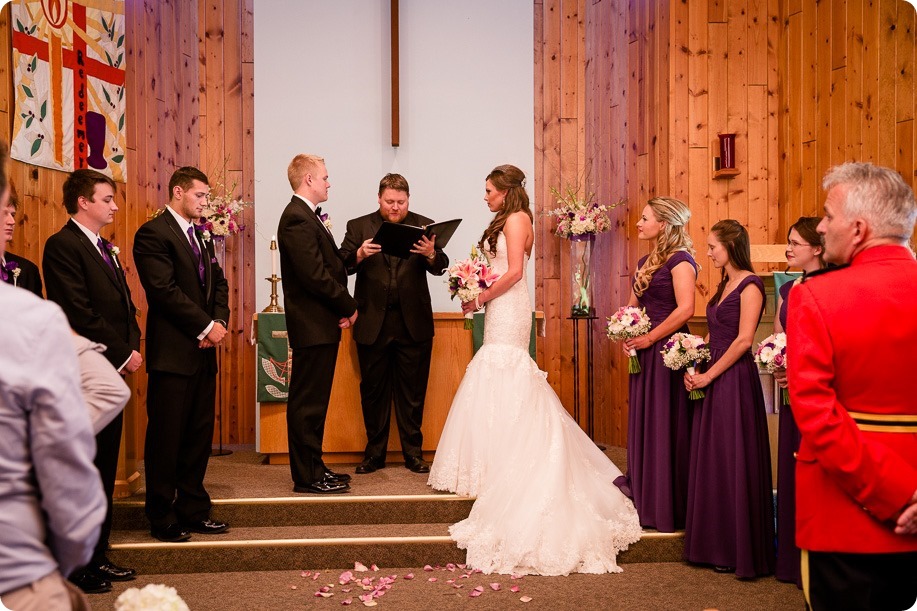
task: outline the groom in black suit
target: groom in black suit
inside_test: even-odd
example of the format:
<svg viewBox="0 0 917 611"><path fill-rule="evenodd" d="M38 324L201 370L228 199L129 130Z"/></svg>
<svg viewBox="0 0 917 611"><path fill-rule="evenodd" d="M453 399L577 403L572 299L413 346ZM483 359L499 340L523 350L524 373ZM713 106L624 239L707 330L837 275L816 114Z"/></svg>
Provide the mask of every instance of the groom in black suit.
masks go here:
<svg viewBox="0 0 917 611"><path fill-rule="evenodd" d="M448 258L441 249L435 247L435 241L422 236L411 251L412 255L407 260L380 253L380 245L372 243L373 238L384 221L420 226L432 223L430 219L409 211L409 184L400 174L387 174L380 182L378 193L379 211L349 221L341 251L350 274L356 273L355 295L361 314L353 334L357 347L361 373L361 398L367 441L363 462L357 468L357 473L369 473L385 466L393 399L405 466L415 473L429 473L429 466L422 458L422 417L431 360L434 325L427 273L441 277L448 266Z"/></svg>
<svg viewBox="0 0 917 611"><path fill-rule="evenodd" d="M228 524L210 519L211 501L204 485L214 428L217 363L215 346L224 339L229 315L227 282L215 256L212 238L202 233L197 226L209 193L209 182L206 175L195 167L182 167L174 172L169 182L170 201L161 214L141 226L135 236L133 251L138 274L147 296L146 354L149 377L147 396L148 421L145 444L146 514L151 524L151 535L161 541L174 542L188 540L190 533L215 534L227 530Z"/></svg>
<svg viewBox="0 0 917 611"><path fill-rule="evenodd" d="M98 235L102 228L111 223L118 208L115 198L115 184L111 178L91 169L73 171L63 184L63 203L70 218L63 228L49 238L45 245L42 263L49 300L56 302L64 311L73 330L85 337L106 347L103 354L113 367L123 374L134 373L143 362L139 352L140 334L135 309L116 246ZM106 557L112 523L112 502L123 423L122 412L96 436L97 449L94 462L100 473L108 504L107 514L92 558L85 570L78 571L70 578L86 592L102 592L110 589L110 581L123 581L133 579L134 570L113 565Z"/></svg>
<svg viewBox="0 0 917 611"><path fill-rule="evenodd" d="M43 293L41 276L37 265L24 257L19 256L9 252L7 243L7 249L5 253L0 255L0 281L28 290L41 298L45 297ZM19 201L14 186L10 182L10 196L6 211L0 219L0 226L2 226L3 234L0 238L7 242L12 242L15 225L15 216L18 210Z"/></svg>
<svg viewBox="0 0 917 611"><path fill-rule="evenodd" d="M322 460L322 442L342 328L349 328L357 320L357 303L347 290L347 274L343 260L331 234L328 214L322 212L320 205L327 200L330 185L324 160L318 156L300 154L288 166L288 178L294 194L281 216L277 231L289 344L292 349L292 367L287 414L290 466L295 492L327 494L348 492L350 475L332 472Z"/></svg>

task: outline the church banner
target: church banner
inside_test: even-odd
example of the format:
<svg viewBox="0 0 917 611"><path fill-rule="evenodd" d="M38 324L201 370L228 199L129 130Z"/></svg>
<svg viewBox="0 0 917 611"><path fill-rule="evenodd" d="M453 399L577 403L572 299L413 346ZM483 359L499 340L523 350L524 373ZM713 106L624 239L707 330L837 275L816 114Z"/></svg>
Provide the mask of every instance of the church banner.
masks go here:
<svg viewBox="0 0 917 611"><path fill-rule="evenodd" d="M125 89L125 33L124 0L14 0L11 6L12 54L15 101L11 157L27 163L63 171L85 168L97 169L119 182L126 182Z"/></svg>
<svg viewBox="0 0 917 611"><path fill-rule="evenodd" d="M285 317L284 313L258 313L257 318L257 378L256 401L261 402L286 402L288 397L288 389L291 373L292 357L288 343Z"/></svg>

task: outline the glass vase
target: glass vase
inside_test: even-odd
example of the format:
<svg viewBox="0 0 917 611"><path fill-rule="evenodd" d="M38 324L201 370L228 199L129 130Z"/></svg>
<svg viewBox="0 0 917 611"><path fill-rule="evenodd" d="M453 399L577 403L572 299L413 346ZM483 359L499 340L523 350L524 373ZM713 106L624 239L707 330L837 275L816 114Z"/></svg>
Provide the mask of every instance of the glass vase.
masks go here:
<svg viewBox="0 0 917 611"><path fill-rule="evenodd" d="M592 254L595 238L594 234L573 235L570 239L571 291L572 304L571 311L571 317L590 317L595 315L592 283L593 277Z"/></svg>

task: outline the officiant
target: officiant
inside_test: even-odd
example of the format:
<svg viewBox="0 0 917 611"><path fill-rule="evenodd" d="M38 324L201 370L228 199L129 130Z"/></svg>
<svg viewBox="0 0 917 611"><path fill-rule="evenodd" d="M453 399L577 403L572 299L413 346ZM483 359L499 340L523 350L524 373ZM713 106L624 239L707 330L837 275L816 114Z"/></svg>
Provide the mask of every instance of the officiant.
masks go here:
<svg viewBox="0 0 917 611"><path fill-rule="evenodd" d="M422 458L422 416L430 368L434 327L431 301L426 274L441 276L448 266L448 258L432 237L421 236L405 258L382 253L380 245L373 243L373 238L384 222L422 226L432 223L431 219L409 211L409 184L400 174L386 174L379 183L377 211L348 221L345 237L340 250L349 274L357 274L354 295L358 303L359 317L353 330L361 373L360 389L367 442L363 460L356 470L358 474L370 473L385 467L391 412L393 403L406 468L416 473L427 473L430 467Z"/></svg>

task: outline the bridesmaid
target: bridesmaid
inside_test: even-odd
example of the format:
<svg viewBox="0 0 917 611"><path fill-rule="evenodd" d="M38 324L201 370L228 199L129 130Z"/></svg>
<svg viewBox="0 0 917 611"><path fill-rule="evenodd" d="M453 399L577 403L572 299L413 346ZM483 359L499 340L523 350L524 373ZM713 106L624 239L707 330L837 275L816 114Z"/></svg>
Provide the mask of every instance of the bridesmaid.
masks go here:
<svg viewBox="0 0 917 611"><path fill-rule="evenodd" d="M800 443L800 434L793 417L790 405L782 402L779 416L777 491L777 555L775 577L779 580L794 583L801 587L800 566L800 552L795 543L795 455ZM804 275L824 268L822 239L816 229L821 217L800 217L788 232L786 256L789 267L801 269ZM788 282L782 285L779 292L774 328L775 332L785 332L788 313L788 296L791 289L799 280ZM774 374L779 386L786 389L786 372Z"/></svg>
<svg viewBox="0 0 917 611"><path fill-rule="evenodd" d="M634 500L643 527L653 528L661 532L671 532L685 528L691 419L688 400L679 374L665 367L661 354L664 344L673 333L689 331L685 323L694 313L695 285L697 270L692 242L685 227L691 214L687 206L676 198L658 197L648 201L637 224L639 239L652 241L652 251L639 261L629 305L643 307L652 322L650 333L624 342L625 350L636 349L642 372L629 377L629 422L627 452L628 475L617 478L615 483Z"/></svg>
<svg viewBox="0 0 917 611"><path fill-rule="evenodd" d="M705 372L694 375L685 374L684 383L688 390L706 388L705 399L695 406L692 433L687 515L685 533L685 558L690 562L713 565L716 572L735 572L738 578L752 578L773 573L775 561L773 505L771 467L764 399L758 371L750 350L764 307L764 288L761 279L753 273L748 233L736 220L725 220L714 224L708 237L708 254L715 268L721 269L721 280L707 307L711 361Z"/></svg>

